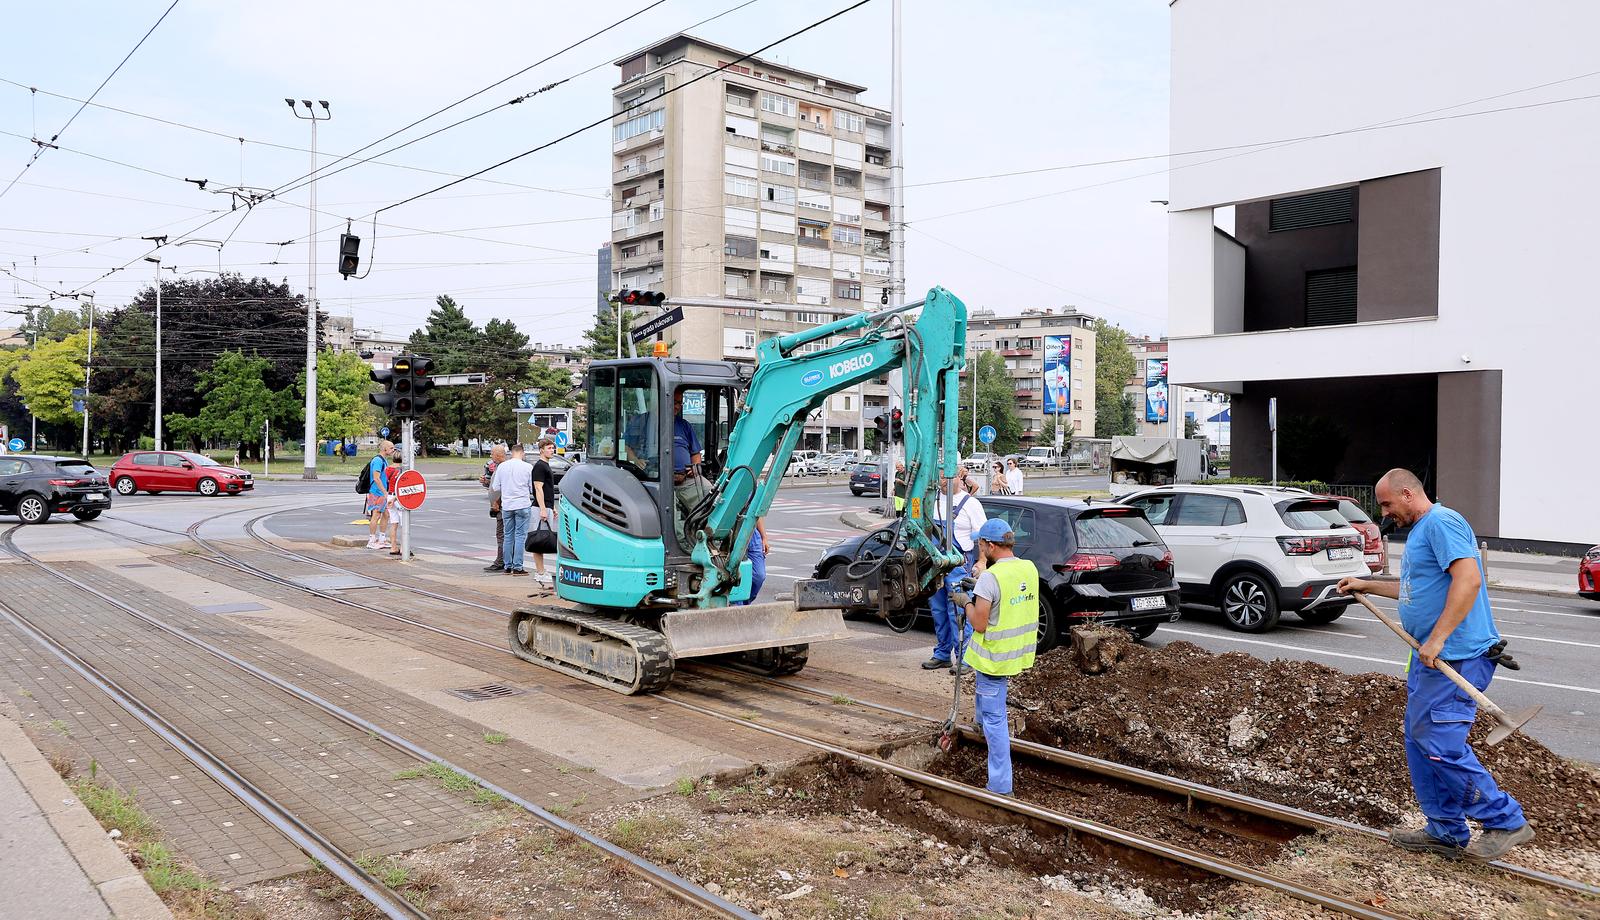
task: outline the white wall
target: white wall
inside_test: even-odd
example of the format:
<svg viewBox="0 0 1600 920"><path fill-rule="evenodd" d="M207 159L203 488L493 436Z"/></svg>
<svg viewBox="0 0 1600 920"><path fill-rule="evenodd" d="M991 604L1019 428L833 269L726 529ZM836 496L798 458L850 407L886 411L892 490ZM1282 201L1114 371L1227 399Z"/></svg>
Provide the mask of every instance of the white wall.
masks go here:
<svg viewBox="0 0 1600 920"><path fill-rule="evenodd" d="M1595 151L1600 148L1600 99L1527 105L1600 93L1600 77L1570 78L1595 71L1592 40L1600 31L1600 4L1539 0L1517 3L1396 3L1391 0L1233 0L1223 3L1176 0L1172 14L1172 149L1187 150L1278 140L1420 118L1434 120L1258 149L1175 158L1171 181L1171 328L1175 338L1219 332L1214 301L1214 251L1209 229L1210 208L1423 169L1441 168L1439 311L1437 319L1182 339L1170 346L1175 383L1503 369L1501 531L1505 535L1579 543L1600 540L1600 506L1591 498L1552 503L1552 493L1589 496L1578 482L1593 463L1551 463L1552 449L1568 457L1600 457L1600 426L1572 424L1591 399L1596 348L1589 341L1596 301L1590 268L1600 230L1600 184L1592 180ZM1471 116L1474 112L1515 106L1519 110Z"/></svg>

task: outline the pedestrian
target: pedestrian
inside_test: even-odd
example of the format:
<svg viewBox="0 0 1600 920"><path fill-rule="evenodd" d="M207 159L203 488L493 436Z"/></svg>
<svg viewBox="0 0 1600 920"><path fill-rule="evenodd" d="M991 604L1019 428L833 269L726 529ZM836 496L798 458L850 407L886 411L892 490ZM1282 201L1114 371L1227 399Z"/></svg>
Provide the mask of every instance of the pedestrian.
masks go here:
<svg viewBox="0 0 1600 920"><path fill-rule="evenodd" d="M943 532L947 533L954 548L963 555L965 563L946 574L939 588L928 601L934 626L936 642L931 657L920 666L925 670L952 668L952 654L957 642L957 609L952 606L950 589L969 573L969 568L977 559L976 534L987 520L981 504L968 489L968 478L962 470L954 477L941 479L942 494L937 504L935 525Z"/></svg>
<svg viewBox="0 0 1600 920"><path fill-rule="evenodd" d="M893 506L896 516L904 510L906 502L906 492L909 484L905 481L906 468L902 459L894 461L893 494Z"/></svg>
<svg viewBox="0 0 1600 920"><path fill-rule="evenodd" d="M549 438L541 438L537 443L538 458L532 465L531 478L537 518L530 526L536 528L542 525L553 531L556 525L556 498L554 474L548 462L555 452L555 442ZM532 553L535 567L534 580L543 588L554 588L553 579L546 571L543 552Z"/></svg>
<svg viewBox="0 0 1600 920"><path fill-rule="evenodd" d="M974 569L975 582L969 592L960 584L953 593L953 602L961 606L972 630L962 661L975 671L976 715L986 740L988 753L986 789L1008 797L1013 791L1007 698L1009 679L1032 666L1035 661L1039 614L1039 579L1033 562L1014 556L1014 535L1008 522L998 518L986 521L976 535L979 550Z"/></svg>
<svg viewBox="0 0 1600 920"><path fill-rule="evenodd" d="M388 549L391 544L384 537L384 524L389 510L391 493L388 488L387 470L396 446L386 439L380 441L377 453L367 466L370 481L365 502L365 512L369 519L369 538L367 549Z"/></svg>
<svg viewBox="0 0 1600 920"><path fill-rule="evenodd" d="M496 493L496 504L503 522L503 536L502 549L505 573L509 575L528 575L523 565L526 536L532 510L532 467L523 460L524 447L519 443L511 446L509 457L498 465L491 479L490 489Z"/></svg>
<svg viewBox="0 0 1600 920"><path fill-rule="evenodd" d="M385 545L390 546L390 556L396 556L402 555L397 533L400 515L396 507L398 499L396 485L401 469L399 464L389 463L385 471L385 482L389 500L386 512L388 537Z"/></svg>
<svg viewBox="0 0 1600 920"><path fill-rule="evenodd" d="M493 475L498 465L506 459L507 454L505 445L497 442L491 449L490 458L485 464L483 473L480 477L480 484L485 488L490 500L489 514L496 521L495 560L489 565L484 567L484 571L493 573L504 572L504 524L496 500L497 494L489 489Z"/></svg>
<svg viewBox="0 0 1600 920"><path fill-rule="evenodd" d="M1005 476L1010 494L1017 496L1024 496L1024 475L1015 458L1008 458Z"/></svg>
<svg viewBox="0 0 1600 920"><path fill-rule="evenodd" d="M766 578L766 560L768 544L764 528L764 519L758 518L753 529L747 551L747 558L751 564L751 588L749 598L743 601L736 602L736 605L748 605L754 602Z"/></svg>
<svg viewBox="0 0 1600 920"><path fill-rule="evenodd" d="M994 495L1009 495L1013 494L1010 488L1004 465L999 461L995 461L992 466L991 473L991 480Z"/></svg>
<svg viewBox="0 0 1600 920"><path fill-rule="evenodd" d="M1487 689L1497 665L1501 639L1493 620L1475 534L1460 513L1429 500L1418 477L1404 469L1393 469L1377 482L1376 498L1383 513L1400 526L1410 526L1399 581L1344 578L1338 585L1340 593L1361 592L1398 600L1401 625L1421 646L1408 661L1404 745L1414 792L1427 823L1423 829L1390 831L1390 843L1407 850L1492 861L1535 836L1518 802L1501 790L1467 744L1477 705L1437 668L1443 660L1480 690ZM1468 817L1482 824L1483 834L1472 842Z"/></svg>

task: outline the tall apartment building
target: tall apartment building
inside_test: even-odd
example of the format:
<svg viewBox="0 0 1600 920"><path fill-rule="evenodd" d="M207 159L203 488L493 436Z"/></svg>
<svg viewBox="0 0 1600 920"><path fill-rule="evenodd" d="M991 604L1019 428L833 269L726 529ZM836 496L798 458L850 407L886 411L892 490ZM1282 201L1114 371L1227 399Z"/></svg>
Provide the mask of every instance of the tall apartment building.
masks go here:
<svg viewBox="0 0 1600 920"><path fill-rule="evenodd" d="M671 297L723 298L747 302L749 306L686 309L686 320L667 332L675 355L702 359L753 358L758 340L810 327L884 301L889 280L889 113L858 102L865 87L751 57L695 84L688 81L740 58L743 52L680 33L618 60L622 80L614 89L612 274L615 289L663 290Z"/></svg>
<svg viewBox="0 0 1600 920"><path fill-rule="evenodd" d="M1225 4L1178 0L1171 4L1171 147L1192 150L1312 135L1306 142L1260 147L1171 172L1169 230L1171 367L1173 383L1233 393L1233 473L1266 477L1272 472L1267 406L1276 397L1280 464L1288 475L1318 474L1335 483L1371 483L1389 467L1410 467L1430 493L1466 516L1480 535L1566 548L1590 546L1599 533L1592 484L1600 427L1573 421L1592 416L1595 214L1600 213L1600 186L1591 180L1600 126L1574 75L1594 71L1593 36L1600 31L1600 5L1533 0L1505 8L1490 4L1399 4L1375 0L1234 0ZM1303 450L1286 465L1285 436L1320 448Z"/></svg>
<svg viewBox="0 0 1600 920"><path fill-rule="evenodd" d="M1002 355L1017 398L1017 411L1023 420L1022 449L1035 445L1051 446L1052 442L1040 439L1046 418L1063 419L1065 431L1076 437L1093 437L1095 426L1095 338L1092 327L1095 318L1070 307L1060 309L1026 309L1016 316L998 316L991 310L975 310L968 319L968 354L995 349ZM1054 375L1055 368L1046 366L1047 337L1056 337L1071 350L1065 360L1071 373L1060 375L1066 383L1060 401L1052 400L1059 413L1046 413L1046 374ZM964 394L972 386L969 366L962 376ZM1052 380L1049 391L1055 394L1056 384Z"/></svg>

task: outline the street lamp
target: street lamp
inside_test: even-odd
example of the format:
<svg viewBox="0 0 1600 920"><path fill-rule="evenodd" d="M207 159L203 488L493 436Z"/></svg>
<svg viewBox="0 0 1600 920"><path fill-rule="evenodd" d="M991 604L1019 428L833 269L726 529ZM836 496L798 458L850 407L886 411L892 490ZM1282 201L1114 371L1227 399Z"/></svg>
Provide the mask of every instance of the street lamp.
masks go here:
<svg viewBox="0 0 1600 920"><path fill-rule="evenodd" d="M316 286L317 260L317 207L316 188L318 164L317 157L317 122L332 119L328 101L318 100L322 113L318 113L309 99L300 100L306 111L302 115L293 98L284 98L294 117L311 122L311 172L309 176L309 204L308 217L310 228L309 240L306 359L305 435L304 465L302 479L316 480L317 349L317 309Z"/></svg>

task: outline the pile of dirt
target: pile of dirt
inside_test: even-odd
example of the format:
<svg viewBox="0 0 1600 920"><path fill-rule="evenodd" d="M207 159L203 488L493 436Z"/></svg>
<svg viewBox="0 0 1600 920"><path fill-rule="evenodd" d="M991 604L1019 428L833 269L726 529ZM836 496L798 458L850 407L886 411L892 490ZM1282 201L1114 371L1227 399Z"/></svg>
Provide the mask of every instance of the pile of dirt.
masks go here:
<svg viewBox="0 0 1600 920"><path fill-rule="evenodd" d="M1416 809L1401 739L1406 690L1402 680L1377 673L1349 674L1313 662L1259 659L1243 653L1215 654L1183 641L1157 649L1138 645L1119 630L1075 629L1073 649L1040 658L1036 666L1015 681L1010 698L1027 712L1025 738L1383 828ZM1600 849L1600 773L1563 759L1521 733L1492 748L1482 743L1491 725L1481 718L1471 734L1478 756L1504 789L1516 797L1540 834L1541 844Z"/></svg>

